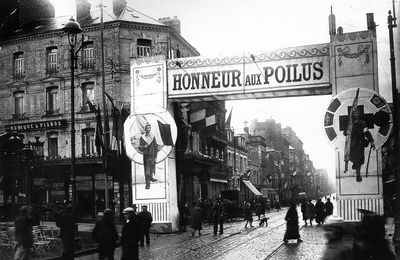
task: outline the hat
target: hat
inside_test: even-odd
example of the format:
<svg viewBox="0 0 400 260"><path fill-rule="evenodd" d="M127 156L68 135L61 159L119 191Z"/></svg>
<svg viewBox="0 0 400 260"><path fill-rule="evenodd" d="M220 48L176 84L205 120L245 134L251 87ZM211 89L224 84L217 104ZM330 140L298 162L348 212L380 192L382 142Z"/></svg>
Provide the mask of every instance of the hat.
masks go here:
<svg viewBox="0 0 400 260"><path fill-rule="evenodd" d="M331 215L326 218L324 226L326 228L344 228L344 219L338 216L334 215Z"/></svg>
<svg viewBox="0 0 400 260"><path fill-rule="evenodd" d="M124 209L122 213L125 213L123 214L127 213L134 212L134 209L132 207L128 207Z"/></svg>

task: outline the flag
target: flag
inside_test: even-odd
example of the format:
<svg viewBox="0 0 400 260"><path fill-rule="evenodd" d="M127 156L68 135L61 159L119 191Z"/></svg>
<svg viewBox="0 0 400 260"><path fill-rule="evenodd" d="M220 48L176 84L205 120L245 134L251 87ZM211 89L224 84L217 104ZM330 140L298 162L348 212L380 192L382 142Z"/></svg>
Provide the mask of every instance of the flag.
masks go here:
<svg viewBox="0 0 400 260"><path fill-rule="evenodd" d="M206 109L202 109L202 110L197 111L190 114L190 122L192 127L192 131L195 132L202 130L212 125L216 125L216 115L214 114L210 111Z"/></svg>
<svg viewBox="0 0 400 260"><path fill-rule="evenodd" d="M225 123L225 129L230 129L231 127L231 122L232 112L233 108L231 108L231 110L227 119Z"/></svg>
<svg viewBox="0 0 400 260"><path fill-rule="evenodd" d="M94 113L96 118L96 122L95 139L96 152L100 155L102 151L101 151L104 147L102 135L103 134L102 123L99 104L97 109L93 104L92 104L90 100L87 100L87 103L89 107L90 111Z"/></svg>
<svg viewBox="0 0 400 260"><path fill-rule="evenodd" d="M173 146L173 143L171 131L170 124L165 124L157 120L160 134L163 144L169 146Z"/></svg>

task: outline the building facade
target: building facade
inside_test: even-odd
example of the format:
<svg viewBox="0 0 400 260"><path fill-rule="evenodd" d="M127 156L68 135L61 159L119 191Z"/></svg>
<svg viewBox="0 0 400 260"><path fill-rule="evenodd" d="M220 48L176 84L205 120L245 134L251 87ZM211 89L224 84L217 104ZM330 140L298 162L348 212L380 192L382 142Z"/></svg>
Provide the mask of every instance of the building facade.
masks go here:
<svg viewBox="0 0 400 260"><path fill-rule="evenodd" d="M74 97L76 152L76 186L77 212L81 218L95 218L105 207L105 192L109 192L110 206L114 206L118 214L130 201L130 162L124 156L120 156L122 147L118 132L115 109L130 111L130 58L153 55L165 55L170 58L199 55L196 49L187 42L179 33L179 19L164 18L159 21L150 18L128 6L124 0L111 1L103 11L103 23L101 23L101 9L84 0L78 0L77 5L77 20L83 29L82 48L77 54L78 58L75 63L75 93ZM23 143L33 142L37 139L43 143L43 156L42 167L30 175L32 186L31 195L32 204L52 206L71 199L71 144L71 93L70 48L66 34L61 30L67 20L54 17L54 9L48 0L20 1L15 12L12 12L7 21L3 21L0 43L0 132L18 132L23 139ZM1 203L8 215L13 215L11 204L20 204L21 199L13 197L26 196L18 181L9 179L1 181L0 188L4 194ZM95 115L88 105L88 101L105 114L101 112L101 122L106 133L102 136L104 144L108 144L106 165L101 155L101 150L96 141L96 130L98 126ZM104 50L104 83L102 79L102 33ZM107 107L103 110L103 88L110 98L105 101ZM106 185L105 179L106 173L109 177ZM173 28L165 24L174 23ZM9 186L17 189L11 192ZM6 176L4 169L1 176Z"/></svg>

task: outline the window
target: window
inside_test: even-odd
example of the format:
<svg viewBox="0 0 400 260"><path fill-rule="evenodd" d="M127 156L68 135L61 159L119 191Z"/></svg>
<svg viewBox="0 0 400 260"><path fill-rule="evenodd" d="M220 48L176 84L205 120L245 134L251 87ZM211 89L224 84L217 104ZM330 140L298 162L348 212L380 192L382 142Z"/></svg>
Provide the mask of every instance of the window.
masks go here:
<svg viewBox="0 0 400 260"><path fill-rule="evenodd" d="M93 105L94 101L94 83L92 82L86 82L88 83L83 83L81 88L82 90L82 110L84 111L88 111L90 110L88 105L87 102L88 100L92 102Z"/></svg>
<svg viewBox="0 0 400 260"><path fill-rule="evenodd" d="M83 156L87 156L94 155L96 150L95 147L95 130L91 128L90 129L86 129L82 130L82 154Z"/></svg>
<svg viewBox="0 0 400 260"><path fill-rule="evenodd" d="M58 133L54 132L48 134L48 157L53 158L57 158L58 156Z"/></svg>
<svg viewBox="0 0 400 260"><path fill-rule="evenodd" d="M46 90L46 104L47 102L46 109L46 115L58 114L58 106L57 108L58 100L58 87L54 86L50 87L49 86Z"/></svg>
<svg viewBox="0 0 400 260"><path fill-rule="evenodd" d="M14 77L15 79L19 79L23 78L25 73L24 66L24 57L23 52L18 52L14 53Z"/></svg>
<svg viewBox="0 0 400 260"><path fill-rule="evenodd" d="M146 56L150 56L151 54L151 40L145 39L137 39L137 56L141 57Z"/></svg>
<svg viewBox="0 0 400 260"><path fill-rule="evenodd" d="M94 49L92 45L90 44L89 43L82 51L82 68L85 69L93 69L94 67Z"/></svg>
<svg viewBox="0 0 400 260"><path fill-rule="evenodd" d="M47 48L47 73L48 75L52 75L57 73L58 65L58 51L57 47L53 47L55 46Z"/></svg>
<svg viewBox="0 0 400 260"><path fill-rule="evenodd" d="M23 118L24 114L24 92L16 92L13 94L14 102L14 110L13 119L16 119Z"/></svg>
<svg viewBox="0 0 400 260"><path fill-rule="evenodd" d="M200 151L199 142L199 133L197 132L192 132L193 139L192 140L193 144L192 145L193 152L198 152Z"/></svg>

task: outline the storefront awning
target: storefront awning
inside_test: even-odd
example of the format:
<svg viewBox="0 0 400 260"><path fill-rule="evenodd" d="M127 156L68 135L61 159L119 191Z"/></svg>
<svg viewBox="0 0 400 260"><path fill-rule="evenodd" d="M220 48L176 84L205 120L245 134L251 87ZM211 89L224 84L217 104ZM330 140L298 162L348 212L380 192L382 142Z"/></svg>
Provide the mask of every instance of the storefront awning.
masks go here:
<svg viewBox="0 0 400 260"><path fill-rule="evenodd" d="M256 195L262 196L260 195L262 195L253 185L250 181L246 180L242 180L247 187Z"/></svg>

